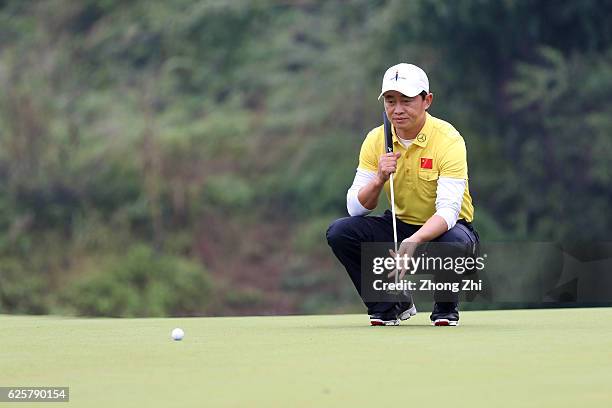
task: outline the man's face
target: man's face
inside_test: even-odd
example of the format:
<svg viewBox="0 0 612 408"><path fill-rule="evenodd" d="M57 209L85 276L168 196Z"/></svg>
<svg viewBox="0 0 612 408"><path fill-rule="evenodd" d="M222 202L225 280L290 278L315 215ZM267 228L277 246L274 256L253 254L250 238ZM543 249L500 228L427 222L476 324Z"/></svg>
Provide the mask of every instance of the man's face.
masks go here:
<svg viewBox="0 0 612 408"><path fill-rule="evenodd" d="M391 90L384 93L384 105L388 118L390 119L396 130L410 130L422 123L424 121L425 111L431 104L433 96L431 93L426 95L424 99L420 94L414 97L408 97L397 91Z"/></svg>

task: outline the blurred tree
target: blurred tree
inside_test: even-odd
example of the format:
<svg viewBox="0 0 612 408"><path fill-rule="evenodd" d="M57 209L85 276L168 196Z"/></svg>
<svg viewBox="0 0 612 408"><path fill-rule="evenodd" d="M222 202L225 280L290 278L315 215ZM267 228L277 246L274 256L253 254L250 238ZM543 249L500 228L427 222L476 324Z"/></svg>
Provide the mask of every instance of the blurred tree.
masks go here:
<svg viewBox="0 0 612 408"><path fill-rule="evenodd" d="M382 71L397 61L415 62L428 72L435 97L432 113L453 123L466 139L470 163L470 185L476 204L476 223L485 240L606 239L611 220L605 216L610 200L610 112L612 29L607 22L612 3L602 0L574 2L389 0L330 2L260 0L253 2L189 1L44 0L35 2L7 1L0 3L0 171L0 256L10 261L10 277L25 275L20 281L56 294L65 284L100 274L104 263L93 260L121 258L136 242L159 249L157 256L178 256L204 263L221 292L212 310L249 312L236 298L247 292L257 310L311 311L342 310L354 300L330 273L338 268L323 239L327 221L345 214L345 194L357 164L358 149L367 131L380 124L381 107L376 98ZM0 279L1 306L10 311L53 310L53 296L45 296L43 304L15 301L15 293L24 293L13 278ZM108 282L91 278L89 308ZM248 269L250 287L232 291Z"/></svg>

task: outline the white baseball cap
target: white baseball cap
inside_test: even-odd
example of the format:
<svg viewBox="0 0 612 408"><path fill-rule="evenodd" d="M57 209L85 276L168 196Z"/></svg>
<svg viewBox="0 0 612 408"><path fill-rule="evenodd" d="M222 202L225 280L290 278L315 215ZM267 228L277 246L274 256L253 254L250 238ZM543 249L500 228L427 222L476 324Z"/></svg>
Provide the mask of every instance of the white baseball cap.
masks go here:
<svg viewBox="0 0 612 408"><path fill-rule="evenodd" d="M382 84L382 89L378 99L382 97L384 93L390 90L395 90L409 97L413 97L419 94L423 91L429 92L429 82L426 73L416 65L404 63L400 63L391 67L384 73Z"/></svg>

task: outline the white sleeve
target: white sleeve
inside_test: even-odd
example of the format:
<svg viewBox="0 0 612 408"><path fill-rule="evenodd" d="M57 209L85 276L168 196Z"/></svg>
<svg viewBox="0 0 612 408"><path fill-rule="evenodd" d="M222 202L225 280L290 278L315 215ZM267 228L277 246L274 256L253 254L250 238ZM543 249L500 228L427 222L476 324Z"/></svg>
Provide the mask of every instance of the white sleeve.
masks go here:
<svg viewBox="0 0 612 408"><path fill-rule="evenodd" d="M449 231L456 224L461 208L464 193L466 185L466 180L446 177L440 177L438 180L437 191L437 195L435 204L436 208L436 215L440 216L445 219Z"/></svg>
<svg viewBox="0 0 612 408"><path fill-rule="evenodd" d="M358 194L361 188L365 186L376 177L376 172L364 170L358 168L353 182L347 193L347 209L350 216L359 216L368 214L372 211L364 207L360 202L358 198Z"/></svg>

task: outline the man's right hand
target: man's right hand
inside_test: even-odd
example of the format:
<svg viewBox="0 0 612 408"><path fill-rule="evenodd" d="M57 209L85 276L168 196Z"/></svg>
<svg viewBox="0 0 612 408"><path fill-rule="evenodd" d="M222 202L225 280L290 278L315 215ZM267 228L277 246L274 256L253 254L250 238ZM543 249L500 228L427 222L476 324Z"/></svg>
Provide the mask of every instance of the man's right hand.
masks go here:
<svg viewBox="0 0 612 408"><path fill-rule="evenodd" d="M399 151L394 153L386 153L382 155L379 160L378 167L377 177L382 184L383 184L389 179L390 175L396 171L397 167L397 161L401 154Z"/></svg>
<svg viewBox="0 0 612 408"><path fill-rule="evenodd" d="M360 189L358 193L358 199L362 206L370 210L376 208L378 202L378 198L385 182L389 179L390 175L396 171L397 165L397 160L400 156L402 154L398 152L396 153L389 153L381 155L378 165L378 169L376 177L371 180L368 184Z"/></svg>

